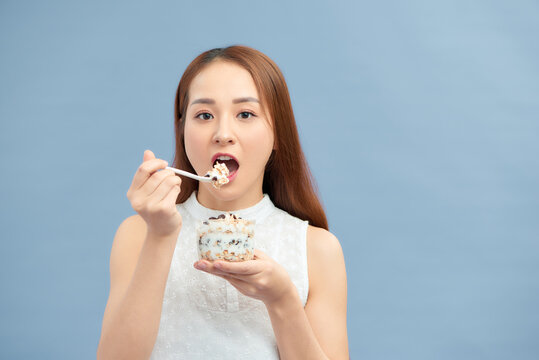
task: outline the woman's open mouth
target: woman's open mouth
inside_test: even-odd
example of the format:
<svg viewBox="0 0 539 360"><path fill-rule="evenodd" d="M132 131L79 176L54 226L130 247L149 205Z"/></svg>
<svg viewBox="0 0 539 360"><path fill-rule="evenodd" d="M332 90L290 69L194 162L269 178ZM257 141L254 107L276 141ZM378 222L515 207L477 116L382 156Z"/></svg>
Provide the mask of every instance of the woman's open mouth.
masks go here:
<svg viewBox="0 0 539 360"><path fill-rule="evenodd" d="M218 161L218 163L224 163L228 169L230 174L229 173L228 179L231 180L234 178L239 168L239 164L237 160L232 156L229 154L224 154L218 153L213 156L213 163L211 164L215 165Z"/></svg>

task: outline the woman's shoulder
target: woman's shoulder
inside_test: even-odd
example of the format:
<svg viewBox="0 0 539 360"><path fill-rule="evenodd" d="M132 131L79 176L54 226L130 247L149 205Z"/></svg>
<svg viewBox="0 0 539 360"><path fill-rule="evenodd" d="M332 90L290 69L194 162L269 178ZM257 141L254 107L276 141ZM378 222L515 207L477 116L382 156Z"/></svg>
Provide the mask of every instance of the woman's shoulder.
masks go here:
<svg viewBox="0 0 539 360"><path fill-rule="evenodd" d="M344 266L344 254L340 242L335 235L325 229L309 225L307 229L307 246L308 268L311 289L317 288L318 282L326 277L323 275L335 270Z"/></svg>
<svg viewBox="0 0 539 360"><path fill-rule="evenodd" d="M342 248L340 242L334 234L323 228L308 225L307 230L307 241L308 249L315 255L333 256L337 256L337 257L342 255Z"/></svg>
<svg viewBox="0 0 539 360"><path fill-rule="evenodd" d="M146 227L147 227L146 223L142 217L138 214L134 214L125 218L119 226L117 232L125 232L138 234L141 232L146 231Z"/></svg>
<svg viewBox="0 0 539 360"><path fill-rule="evenodd" d="M137 259L144 242L146 234L147 226L145 221L138 213L125 218L119 226L114 237L111 252L112 260L120 260L121 263L126 261L131 262Z"/></svg>

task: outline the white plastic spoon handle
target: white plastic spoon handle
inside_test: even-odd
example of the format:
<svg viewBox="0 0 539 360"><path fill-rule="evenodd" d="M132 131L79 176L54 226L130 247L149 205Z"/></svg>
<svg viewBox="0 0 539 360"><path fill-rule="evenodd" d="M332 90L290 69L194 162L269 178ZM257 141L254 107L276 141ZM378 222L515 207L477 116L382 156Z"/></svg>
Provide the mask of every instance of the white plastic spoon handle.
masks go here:
<svg viewBox="0 0 539 360"><path fill-rule="evenodd" d="M178 174L203 182L209 182L213 181L208 177L204 177L193 174L186 171L167 166L166 169L172 170L174 172Z"/></svg>

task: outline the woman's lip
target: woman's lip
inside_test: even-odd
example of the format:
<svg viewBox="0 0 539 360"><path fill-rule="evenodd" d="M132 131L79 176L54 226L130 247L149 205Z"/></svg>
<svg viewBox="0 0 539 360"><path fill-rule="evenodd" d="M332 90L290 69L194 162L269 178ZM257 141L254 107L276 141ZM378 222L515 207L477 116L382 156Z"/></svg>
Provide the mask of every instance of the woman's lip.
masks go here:
<svg viewBox="0 0 539 360"><path fill-rule="evenodd" d="M214 164L218 157L223 156L227 156L231 158L237 162L239 166L239 162L236 157L230 154L226 153L216 153L212 158L212 164Z"/></svg>

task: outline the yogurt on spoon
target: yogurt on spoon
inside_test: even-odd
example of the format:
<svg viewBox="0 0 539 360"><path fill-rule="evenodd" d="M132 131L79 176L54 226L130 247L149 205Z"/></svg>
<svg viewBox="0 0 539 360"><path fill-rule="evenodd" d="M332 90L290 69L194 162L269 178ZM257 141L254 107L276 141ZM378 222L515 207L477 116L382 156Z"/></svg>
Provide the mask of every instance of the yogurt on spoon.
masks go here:
<svg viewBox="0 0 539 360"><path fill-rule="evenodd" d="M205 177L210 177L212 180L212 184L214 188L219 189L223 185L228 183L229 181L228 177L230 174L229 170L225 164L223 163L216 162L213 168L206 173Z"/></svg>

